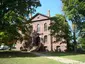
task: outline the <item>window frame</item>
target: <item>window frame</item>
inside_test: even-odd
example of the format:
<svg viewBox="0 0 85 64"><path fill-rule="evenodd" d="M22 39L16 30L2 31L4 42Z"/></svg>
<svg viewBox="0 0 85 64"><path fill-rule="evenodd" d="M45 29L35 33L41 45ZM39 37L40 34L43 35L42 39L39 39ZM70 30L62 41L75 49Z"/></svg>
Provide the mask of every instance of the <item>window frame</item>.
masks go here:
<svg viewBox="0 0 85 64"><path fill-rule="evenodd" d="M44 31L47 31L48 30L47 23L44 23Z"/></svg>
<svg viewBox="0 0 85 64"><path fill-rule="evenodd" d="M37 24L37 32L40 32L40 24Z"/></svg>
<svg viewBox="0 0 85 64"><path fill-rule="evenodd" d="M45 35L44 38L44 42L45 44L48 40L47 35Z"/></svg>

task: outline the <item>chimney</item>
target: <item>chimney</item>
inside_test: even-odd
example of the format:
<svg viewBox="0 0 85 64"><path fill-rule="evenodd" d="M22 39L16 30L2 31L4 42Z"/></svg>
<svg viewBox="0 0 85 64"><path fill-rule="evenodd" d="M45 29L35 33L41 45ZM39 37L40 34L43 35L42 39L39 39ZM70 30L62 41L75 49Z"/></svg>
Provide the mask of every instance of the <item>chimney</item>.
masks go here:
<svg viewBox="0 0 85 64"><path fill-rule="evenodd" d="M29 13L29 18L32 18L32 13Z"/></svg>
<svg viewBox="0 0 85 64"><path fill-rule="evenodd" d="M48 10L47 15L49 18L50 16L50 10Z"/></svg>

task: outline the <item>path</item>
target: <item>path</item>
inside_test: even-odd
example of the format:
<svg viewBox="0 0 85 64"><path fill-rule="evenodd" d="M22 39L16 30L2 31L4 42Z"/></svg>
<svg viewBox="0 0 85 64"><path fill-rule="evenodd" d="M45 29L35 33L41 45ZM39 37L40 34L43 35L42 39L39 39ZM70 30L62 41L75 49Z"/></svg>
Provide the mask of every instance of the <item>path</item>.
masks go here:
<svg viewBox="0 0 85 64"><path fill-rule="evenodd" d="M49 56L47 55L35 52L33 52L31 53L39 56L42 56L46 58L55 60L61 62L65 64L85 64L85 62L82 62L74 60L64 58L58 57Z"/></svg>

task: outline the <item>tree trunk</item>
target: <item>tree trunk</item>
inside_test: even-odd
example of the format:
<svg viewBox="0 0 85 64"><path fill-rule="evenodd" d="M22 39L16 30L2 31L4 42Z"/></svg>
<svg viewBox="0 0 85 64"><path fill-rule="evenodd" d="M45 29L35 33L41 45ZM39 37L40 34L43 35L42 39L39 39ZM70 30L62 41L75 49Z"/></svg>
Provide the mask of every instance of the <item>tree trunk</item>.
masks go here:
<svg viewBox="0 0 85 64"><path fill-rule="evenodd" d="M68 38L67 41L67 51L70 51L70 44Z"/></svg>
<svg viewBox="0 0 85 64"><path fill-rule="evenodd" d="M74 21L73 25L74 23L73 30L73 37L74 43L73 41L74 45L74 52L77 52L77 47L76 36L76 25Z"/></svg>
<svg viewBox="0 0 85 64"><path fill-rule="evenodd" d="M74 30L73 34L74 46L74 52L77 52L77 46L76 37L75 32Z"/></svg>

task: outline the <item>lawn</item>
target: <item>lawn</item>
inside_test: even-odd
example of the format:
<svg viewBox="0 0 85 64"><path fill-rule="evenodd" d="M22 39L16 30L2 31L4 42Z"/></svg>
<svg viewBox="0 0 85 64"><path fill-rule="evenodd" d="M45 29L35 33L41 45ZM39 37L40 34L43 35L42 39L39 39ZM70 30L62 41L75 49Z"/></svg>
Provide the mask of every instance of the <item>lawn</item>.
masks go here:
<svg viewBox="0 0 85 64"><path fill-rule="evenodd" d="M4 52L0 52L0 64L63 64L54 60L48 59L43 57L39 57L30 53L17 51L18 52L13 51L11 52L8 51Z"/></svg>
<svg viewBox="0 0 85 64"><path fill-rule="evenodd" d="M85 54L74 53L70 52L69 53L65 53L53 52L45 53L45 52L43 53L51 56L54 56L66 58L76 60L80 61L85 62Z"/></svg>
<svg viewBox="0 0 85 64"><path fill-rule="evenodd" d="M67 58L80 61L85 62L85 54L77 54L79 55L74 55L65 56L63 57Z"/></svg>

